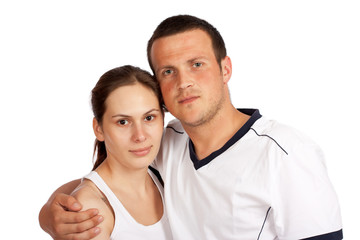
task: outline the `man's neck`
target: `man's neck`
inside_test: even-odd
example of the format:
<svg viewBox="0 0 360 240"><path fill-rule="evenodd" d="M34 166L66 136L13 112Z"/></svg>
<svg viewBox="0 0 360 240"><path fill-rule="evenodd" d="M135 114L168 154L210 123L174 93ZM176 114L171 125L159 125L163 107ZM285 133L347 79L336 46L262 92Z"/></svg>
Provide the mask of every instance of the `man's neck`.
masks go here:
<svg viewBox="0 0 360 240"><path fill-rule="evenodd" d="M230 140L241 127L247 122L250 117L247 115L240 112L235 108L231 105L228 109L222 109L225 110L218 114L210 121L203 125L194 127L183 125L183 126L193 143L197 157L199 160L203 159L208 156L213 152L219 149L224 146L226 142Z"/></svg>

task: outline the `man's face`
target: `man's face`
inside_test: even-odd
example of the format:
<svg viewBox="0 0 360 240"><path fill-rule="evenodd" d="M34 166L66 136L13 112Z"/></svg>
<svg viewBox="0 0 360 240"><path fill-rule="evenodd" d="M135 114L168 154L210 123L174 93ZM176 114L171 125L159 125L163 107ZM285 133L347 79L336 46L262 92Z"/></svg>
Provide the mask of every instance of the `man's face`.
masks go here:
<svg viewBox="0 0 360 240"><path fill-rule="evenodd" d="M153 44L151 51L151 58L154 68L155 74L160 84L161 89L166 107L170 112L184 124L190 126L198 126L212 119L217 113L222 106L226 97L225 94L226 84L230 77L224 77L224 73L220 69L213 50L211 40L207 33L202 30L196 29L170 36L157 39ZM228 72L223 66L224 72Z"/></svg>

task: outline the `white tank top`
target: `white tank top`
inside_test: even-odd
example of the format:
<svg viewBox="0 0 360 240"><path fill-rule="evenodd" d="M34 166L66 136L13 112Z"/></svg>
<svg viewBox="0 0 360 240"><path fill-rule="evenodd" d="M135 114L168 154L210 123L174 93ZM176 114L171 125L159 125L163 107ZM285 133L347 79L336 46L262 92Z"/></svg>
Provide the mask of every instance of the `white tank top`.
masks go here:
<svg viewBox="0 0 360 240"><path fill-rule="evenodd" d="M130 240L137 240L141 239L154 240L165 240L172 239L171 231L165 208L165 205L163 208L163 216L159 221L152 225L146 226L139 223L131 216L122 204L104 181L98 174L97 172L93 171L84 177L92 181L98 188L107 198L114 211L115 217L115 222L113 230L110 237L111 240L121 240L125 239ZM157 177L155 175L151 170L148 170L149 173L156 185L160 192L163 203L165 204L163 194L163 188Z"/></svg>

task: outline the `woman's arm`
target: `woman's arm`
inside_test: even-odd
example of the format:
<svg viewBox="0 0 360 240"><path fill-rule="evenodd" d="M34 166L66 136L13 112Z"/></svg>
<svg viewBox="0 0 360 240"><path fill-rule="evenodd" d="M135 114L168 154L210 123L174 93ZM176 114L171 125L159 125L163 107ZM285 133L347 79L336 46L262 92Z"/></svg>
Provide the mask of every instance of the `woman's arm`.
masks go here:
<svg viewBox="0 0 360 240"><path fill-rule="evenodd" d="M41 228L48 233L53 239L62 240L70 240L75 238L80 240L91 239L100 233L100 228L96 226L103 221L103 217L98 214L98 209L89 209L82 212L77 212L82 209L82 205L73 197L69 195L80 183L80 179L78 179L65 184L56 190L51 196L46 204L42 208L39 214L39 220Z"/></svg>

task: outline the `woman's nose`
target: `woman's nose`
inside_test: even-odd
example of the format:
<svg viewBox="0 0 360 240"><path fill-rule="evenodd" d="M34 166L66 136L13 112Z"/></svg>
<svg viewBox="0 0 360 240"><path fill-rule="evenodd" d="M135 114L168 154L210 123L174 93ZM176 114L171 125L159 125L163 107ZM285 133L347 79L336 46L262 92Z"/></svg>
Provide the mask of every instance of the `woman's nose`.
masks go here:
<svg viewBox="0 0 360 240"><path fill-rule="evenodd" d="M133 141L138 142L142 142L146 140L146 134L144 130L142 125L138 124L139 125L134 126L133 139Z"/></svg>

